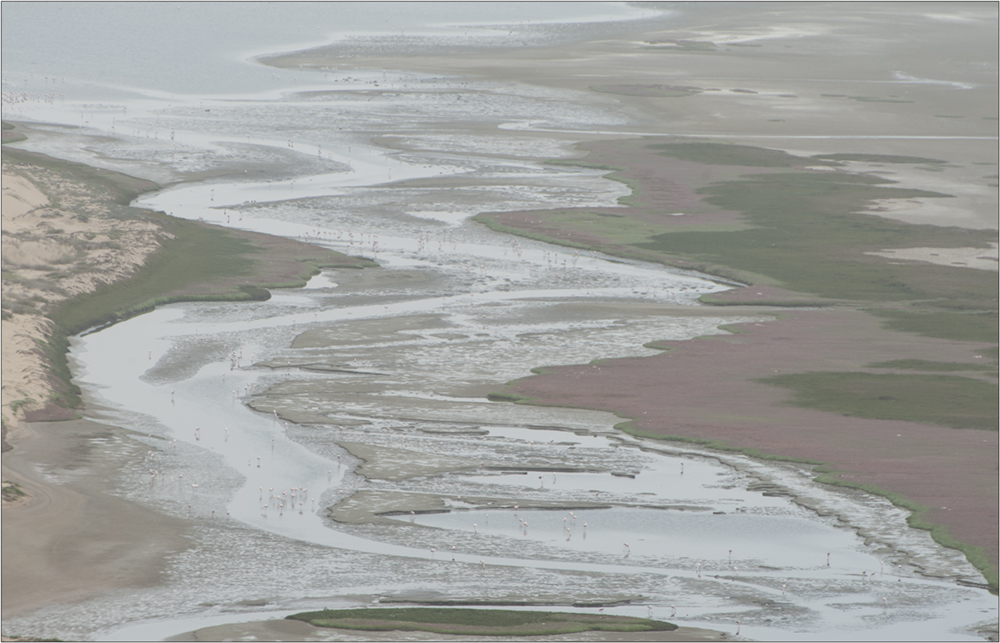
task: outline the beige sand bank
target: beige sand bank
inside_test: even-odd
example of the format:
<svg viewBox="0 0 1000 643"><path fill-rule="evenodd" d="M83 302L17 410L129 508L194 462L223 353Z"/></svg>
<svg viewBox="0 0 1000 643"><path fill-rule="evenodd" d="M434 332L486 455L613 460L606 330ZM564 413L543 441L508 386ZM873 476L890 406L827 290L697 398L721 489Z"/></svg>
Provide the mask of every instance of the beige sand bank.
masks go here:
<svg viewBox="0 0 1000 643"><path fill-rule="evenodd" d="M159 246L159 229L151 223L107 218L108 207L92 187L44 167L5 159L3 166L2 263L5 274L3 288L5 311L2 323L3 383L3 422L8 430L14 431L28 412L42 408L53 393L50 377L38 344L49 339L52 323L42 315L42 307L56 304L80 293L93 292L100 284L113 282L130 274ZM50 195L58 205L50 205Z"/></svg>

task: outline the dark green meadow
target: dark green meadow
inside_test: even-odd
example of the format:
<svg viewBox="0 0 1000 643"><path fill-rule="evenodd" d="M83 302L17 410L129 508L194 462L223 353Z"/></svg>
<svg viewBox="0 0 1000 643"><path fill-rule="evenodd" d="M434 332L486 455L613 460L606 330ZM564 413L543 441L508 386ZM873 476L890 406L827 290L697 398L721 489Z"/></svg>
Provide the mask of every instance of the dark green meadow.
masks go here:
<svg viewBox="0 0 1000 643"><path fill-rule="evenodd" d="M206 224L179 219L160 213L145 213L141 216L157 223L161 233L161 247L128 279L104 285L94 292L70 299L58 307L51 316L69 336L93 327L116 322L153 309L158 305L183 301L237 301L266 300L271 296L265 288L300 286L323 267L357 268L376 265L371 261L349 257L340 253L288 240L269 240L263 235L253 235Z"/></svg>
<svg viewBox="0 0 1000 643"><path fill-rule="evenodd" d="M598 614L489 609L430 608L384 608L327 610L289 615L288 619L305 621L319 627L369 631L420 631L442 634L474 636L541 636L576 633L589 631L634 632L670 631L678 629L676 624L650 619Z"/></svg>
<svg viewBox="0 0 1000 643"><path fill-rule="evenodd" d="M996 384L982 380L952 375L910 374L851 372L808 372L762 378L759 382L789 388L793 393L791 404L850 416L888 420L899 420L932 424L947 427L997 431L1000 400Z"/></svg>
<svg viewBox="0 0 1000 643"><path fill-rule="evenodd" d="M636 246L668 256L681 256L703 262L723 265L744 274L752 284L758 274L789 289L831 299L861 302L910 302L951 311L981 310L996 302L996 274L984 271L960 270L950 267L914 262L895 262L865 253L895 248L920 247L988 247L989 232L924 225L911 225L859 212L875 199L949 198L946 194L890 187L886 179L838 172L804 172L747 175L744 179L714 184L697 190L707 202L721 209L743 211L750 229L735 231L682 231L657 234Z"/></svg>

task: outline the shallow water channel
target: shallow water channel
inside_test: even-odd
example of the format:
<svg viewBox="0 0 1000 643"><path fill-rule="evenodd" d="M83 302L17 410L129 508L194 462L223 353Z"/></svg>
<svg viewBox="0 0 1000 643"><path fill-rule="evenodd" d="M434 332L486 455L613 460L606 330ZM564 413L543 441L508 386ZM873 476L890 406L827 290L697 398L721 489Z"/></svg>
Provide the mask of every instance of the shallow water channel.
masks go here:
<svg viewBox="0 0 1000 643"><path fill-rule="evenodd" d="M977 627L997 621L996 597L955 581L979 576L959 553L936 546L926 533L906 528L905 513L880 498L815 485L807 468L676 444L636 440L612 428L620 419L606 413L488 401L484 395L540 366L653 354L646 342L721 333L720 324L767 320L697 307L697 296L728 287L694 275L506 236L467 220L476 212L612 203L627 190L592 170L542 165L528 159L566 153L563 141L492 128L493 108L514 121L523 113L584 129L620 123L596 110L578 109L537 89L497 99L488 86L462 88L469 101L451 116L476 121L470 130L403 126L389 116L405 100L409 114L440 109L452 94L416 91L444 88L451 80L382 74L370 76L409 93L395 101L377 96L352 112L359 95L347 91L213 103L211 122L193 102L155 112L137 102L128 117L148 128L144 140L104 137L89 146L124 169L133 161L203 171L220 162L255 168L254 176L186 184L141 198L138 204L188 218L294 237L376 259L383 268L323 272L303 289L276 291L268 302L175 304L75 340L71 356L96 418L132 429L149 450L116 480L119 494L194 522L192 547L170 559L163 585L41 611L6 623L15 630L63 638L161 638L220 622L259 619L309 609L402 601L492 601L655 617L759 639L977 639ZM88 110L88 126L114 131L115 107ZM40 130L34 144L55 153L77 146L65 132L48 140ZM319 127L334 106L353 132L338 134ZM278 123L298 128L279 139L272 134Z"/></svg>
<svg viewBox="0 0 1000 643"><path fill-rule="evenodd" d="M691 275L510 239L468 223L452 227L432 254L381 219L378 270L324 272L302 290L277 291L268 303L173 305L76 340L73 352L81 384L108 409L97 416L135 430L150 452L119 478L120 493L196 522L196 544L171 561L166 585L38 614L53 632L115 638L167 636L231 616L234 621L317 607L428 600L534 603L663 618L762 639L845 638L975 638L963 628L989 619L996 603L985 592L955 585L953 573L972 574L958 554L935 546L925 534L905 528L905 514L880 499L814 486L806 470L676 445L633 440L612 428L618 419L606 413L490 402L484 394L536 366L651 353L644 342L722 332L717 325L755 319L686 314L698 294L723 287ZM280 202L254 211L262 229L280 228L293 206ZM948 578L926 578L914 563ZM867 529L862 538L845 520Z"/></svg>

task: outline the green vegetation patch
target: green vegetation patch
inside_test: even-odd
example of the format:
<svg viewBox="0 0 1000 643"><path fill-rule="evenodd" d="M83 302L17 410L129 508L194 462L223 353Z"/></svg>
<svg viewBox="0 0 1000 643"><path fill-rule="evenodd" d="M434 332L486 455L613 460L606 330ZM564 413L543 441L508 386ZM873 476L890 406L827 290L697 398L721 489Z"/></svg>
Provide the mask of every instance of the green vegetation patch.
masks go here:
<svg viewBox="0 0 1000 643"><path fill-rule="evenodd" d="M265 288L303 285L308 277L317 273L321 267L352 267L375 266L370 260L348 257L337 252L281 240L282 248L267 248L224 228L178 219L159 213L147 213L143 216L155 221L166 235L161 240L162 246L129 278L101 286L97 291L66 300L51 316L65 334L72 335L96 326L112 323L149 311L159 305L181 301L259 301L268 299L270 294ZM267 283L267 279L287 278L287 283ZM283 261L292 264L293 268L278 266Z"/></svg>
<svg viewBox="0 0 1000 643"><path fill-rule="evenodd" d="M56 330L51 333L47 341L39 343L39 347L45 356L48 363L49 383L52 389L52 395L48 402L63 409L71 409L78 408L81 404L81 389L72 382L72 374L70 370L67 357L69 349L69 342L64 334ZM75 414L56 413L57 417L71 417ZM40 414L38 419L44 418L45 414Z"/></svg>
<svg viewBox="0 0 1000 643"><path fill-rule="evenodd" d="M959 308L977 300L983 308L996 301L996 276L986 271L962 271L934 264L898 264L866 253L895 248L922 247L987 247L993 232L910 224L861 213L869 202L878 199L947 198L946 194L885 186L886 179L840 172L782 172L750 175L741 180L720 182L698 190L711 204L728 211L742 211L753 228L734 232L671 232L657 235L637 247L668 256L681 256L710 264L725 265L744 273L766 276L793 290L832 299L880 302L935 299L935 307ZM701 144L694 150L676 150L682 158L713 158L721 164L729 152L711 149L716 145ZM747 156L753 148L733 150L733 163L751 163ZM778 155L767 154L770 163L792 163Z"/></svg>
<svg viewBox="0 0 1000 643"><path fill-rule="evenodd" d="M22 490L18 484L13 482L4 481L2 484L2 498L4 501L11 502L28 497L28 494Z"/></svg>
<svg viewBox="0 0 1000 643"><path fill-rule="evenodd" d="M367 609L327 610L294 614L286 618L309 622L314 626L369 631L423 631L433 633L472 636L542 636L583 632L592 630L626 632L672 631L678 629L675 624L649 619L609 615L535 611L446 608L374 608Z"/></svg>
<svg viewBox="0 0 1000 643"><path fill-rule="evenodd" d="M97 291L79 296L64 302L52 316L67 335L72 335L97 325L117 321L151 309L156 305L169 301L171 295L179 296L184 289L212 280L248 277L253 267L253 256L261 251L245 240L234 238L221 229L204 226L181 220L164 218L161 224L174 238L164 240L162 248L149 257L146 263L130 278L101 286ZM250 289L236 290L223 299L267 299L268 293Z"/></svg>
<svg viewBox="0 0 1000 643"><path fill-rule="evenodd" d="M611 85L599 85L589 87L593 91L634 96L665 97L681 97L693 95L702 92L701 88L689 86L678 86L655 84L613 84Z"/></svg>
<svg viewBox="0 0 1000 643"><path fill-rule="evenodd" d="M981 380L950 375L921 375L875 374L859 372L811 372L763 378L755 381L791 389L794 397L789 404L851 416L875 419L911 421L955 428L967 428L998 431L1000 398L996 385Z"/></svg>
<svg viewBox="0 0 1000 643"><path fill-rule="evenodd" d="M956 540L945 526L930 522L926 517L930 508L915 502L901 494L889 491L875 485L842 479L824 464L814 469L820 474L813 480L819 483L861 490L867 493L884 497L895 505L911 512L905 520L910 527L928 531L933 539L940 545L960 551L966 556L968 561L982 573L992 593L996 594L998 589L998 571L991 561L988 550L981 546L975 546Z"/></svg>
<svg viewBox="0 0 1000 643"><path fill-rule="evenodd" d="M767 169L711 184L696 190L703 198L696 211L743 212L740 221L704 225L659 225L657 214L665 218L670 212L643 212L642 194L629 178L630 170L614 171L609 177L633 186L633 196L620 202L635 207L644 218L629 213L570 209L532 213L537 226L502 227L504 231L576 247L593 247L620 255L668 263L751 284L774 285L819 299L866 302L885 309L894 302L919 302L919 308L885 311L890 328L944 338L996 342L996 275L987 271L970 271L932 263L898 262L870 254L893 248L932 247L987 247L995 238L994 231L912 224L867 214L865 208L878 199L950 199L948 194L898 187L886 178L843 171L818 171L804 169L818 165L837 166L844 160L921 163L929 167L942 164L940 160L888 155L841 154L810 158L751 146L696 142L651 144L647 147L665 156L702 164ZM477 219L497 229L500 224L481 214Z"/></svg>
<svg viewBox="0 0 1000 643"><path fill-rule="evenodd" d="M650 145L649 149L657 150L664 156L705 164L757 167L803 168L809 166L822 165L833 166L837 163L796 156L780 150L774 150L749 146L711 143L668 143Z"/></svg>
<svg viewBox="0 0 1000 643"><path fill-rule="evenodd" d="M839 153L837 154L825 154L812 157L817 159L835 161L851 161L877 163L904 164L943 164L947 162L941 160L910 156L879 154L861 154Z"/></svg>
<svg viewBox="0 0 1000 643"><path fill-rule="evenodd" d="M964 311L960 310L915 311L892 309L868 311L889 321L884 324L889 329L920 334L925 336L964 341L973 341L987 343L996 343L1000 329L997 310ZM996 276L986 271L975 271L984 273L984 287L993 287L993 296L981 300L984 306L990 304L996 305L995 291L997 282ZM968 275L968 277L977 277L980 275Z"/></svg>
<svg viewBox="0 0 1000 643"><path fill-rule="evenodd" d="M942 362L917 359L900 359L868 364L868 368L889 368L893 369L935 372L944 372L996 371L996 367L985 364L974 364L955 362Z"/></svg>
<svg viewBox="0 0 1000 643"><path fill-rule="evenodd" d="M872 96L848 96L848 97L860 102L873 102L896 103L912 103L915 101L895 98L887 98Z"/></svg>
<svg viewBox="0 0 1000 643"><path fill-rule="evenodd" d="M2 138L0 141L5 144L26 140L26 136L15 130L15 126L4 121L0 130L2 130Z"/></svg>
<svg viewBox="0 0 1000 643"><path fill-rule="evenodd" d="M51 157L40 153L12 148L4 148L3 153L5 159L13 163L39 166L71 179L86 183L95 198L102 198L117 205L126 206L142 193L159 188L155 183L116 172ZM117 209L111 208L109 216L117 218L132 218L128 211L132 208Z"/></svg>

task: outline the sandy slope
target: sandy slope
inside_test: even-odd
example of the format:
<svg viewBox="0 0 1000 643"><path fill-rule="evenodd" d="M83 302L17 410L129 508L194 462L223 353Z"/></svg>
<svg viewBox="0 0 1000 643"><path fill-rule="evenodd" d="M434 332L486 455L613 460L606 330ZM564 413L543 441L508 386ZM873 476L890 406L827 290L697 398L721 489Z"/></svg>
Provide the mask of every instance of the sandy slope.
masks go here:
<svg viewBox="0 0 1000 643"><path fill-rule="evenodd" d="M14 314L2 321L3 379L3 419L8 430L15 430L26 412L41 408L53 392L36 343L47 339L52 324L39 314L38 303L54 304L80 293L93 292L100 284L114 281L130 274L159 246L159 229L151 223L107 219L107 206L85 185L57 175L47 168L5 161L3 168L2 262L5 273L14 273L17 277L3 280L3 298ZM51 206L48 194L57 198L58 206Z"/></svg>
<svg viewBox="0 0 1000 643"><path fill-rule="evenodd" d="M15 428L23 414L23 410L10 410L10 404L16 400L45 400L50 392L45 380L46 374L42 364L33 353L36 341L45 337L49 324L43 318L33 315L16 315L11 319L2 321L2 351L3 415L5 424ZM39 225L41 218L30 214L48 203L47 197L29 180L5 171L2 176L2 231L6 233ZM3 262L6 267L9 252L20 253L23 248L5 235L3 241Z"/></svg>

